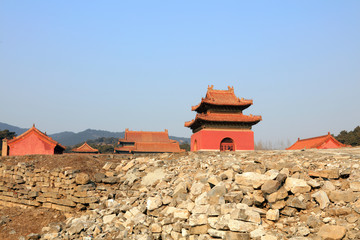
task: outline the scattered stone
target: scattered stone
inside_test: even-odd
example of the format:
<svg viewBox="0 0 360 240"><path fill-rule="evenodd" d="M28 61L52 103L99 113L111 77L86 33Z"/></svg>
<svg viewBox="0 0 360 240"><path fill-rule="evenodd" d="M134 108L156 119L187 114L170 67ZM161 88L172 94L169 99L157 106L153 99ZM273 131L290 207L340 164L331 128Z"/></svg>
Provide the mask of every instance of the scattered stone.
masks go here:
<svg viewBox="0 0 360 240"><path fill-rule="evenodd" d="M112 214L110 215L105 215L103 218L103 223L106 224L107 224L113 221L113 219L117 218L116 217L116 214Z"/></svg>
<svg viewBox="0 0 360 240"><path fill-rule="evenodd" d="M329 199L325 191L319 190L321 191L318 191L313 194L312 195L313 199L314 197L317 203L318 202L320 206L321 210L322 209L326 208L329 204L330 203Z"/></svg>
<svg viewBox="0 0 360 240"><path fill-rule="evenodd" d="M308 174L309 176L314 177L320 177L330 179L338 179L340 177L339 170L340 169L325 169L327 170L315 171L309 171Z"/></svg>
<svg viewBox="0 0 360 240"><path fill-rule="evenodd" d="M144 177L142 179L141 184L144 185L148 186L152 185L156 182L162 179L166 176L166 172L163 169L159 168L155 170L151 172L150 172Z"/></svg>
<svg viewBox="0 0 360 240"><path fill-rule="evenodd" d="M99 169L92 169L91 182L88 174L77 170L59 168L48 171L44 168L35 170L20 162L12 167L0 162L0 205L6 207L10 205L56 209L63 212L68 217L64 223L43 227L38 239L85 239L174 239L178 240L232 239L289 239L294 240L317 239L360 239L359 227L360 201L359 163L360 157L356 148L342 150L331 150L228 152L211 152L171 154L157 154L142 156L107 156L99 155L96 161L100 161L104 157L113 159L114 163L106 163L104 167ZM0 216L0 225L7 227L7 216ZM352 153L338 153L346 150Z"/></svg>
<svg viewBox="0 0 360 240"><path fill-rule="evenodd" d="M80 173L76 174L76 179L75 177L76 184L83 185L87 184L88 182L89 184L90 179L89 175L85 173Z"/></svg>
<svg viewBox="0 0 360 240"><path fill-rule="evenodd" d="M353 202L355 200L355 196L353 192L351 191L344 191L334 190L336 191L331 191L329 197L330 200L335 203L340 202Z"/></svg>
<svg viewBox="0 0 360 240"><path fill-rule="evenodd" d="M299 209L306 209L306 203L302 202L298 197L291 196L291 198L290 196L286 202L287 206Z"/></svg>
<svg viewBox="0 0 360 240"><path fill-rule="evenodd" d="M147 209L151 211L156 209L160 207L161 205L162 207L162 200L160 196L155 196L157 197L152 197L148 198L146 206Z"/></svg>
<svg viewBox="0 0 360 240"><path fill-rule="evenodd" d="M261 191L265 194L270 194L275 192L280 188L281 184L279 181L275 180L269 180L265 181L263 185L261 187Z"/></svg>
<svg viewBox="0 0 360 240"><path fill-rule="evenodd" d="M160 233L162 232L162 228L161 224L157 223L154 223L150 225L150 231L153 233Z"/></svg>
<svg viewBox="0 0 360 240"><path fill-rule="evenodd" d="M307 227L301 226L297 229L297 233L302 236L306 236L310 234L310 231Z"/></svg>
<svg viewBox="0 0 360 240"><path fill-rule="evenodd" d="M311 215L311 216L308 217L306 223L310 228L315 228L319 227L322 223L321 224L321 220L316 217Z"/></svg>
<svg viewBox="0 0 360 240"><path fill-rule="evenodd" d="M355 192L360 192L360 182L351 182L349 187L350 187L351 190Z"/></svg>
<svg viewBox="0 0 360 240"><path fill-rule="evenodd" d="M323 225L320 229L318 233L318 234L322 239L329 240L338 240L343 239L346 233L346 228L342 226L334 225Z"/></svg>
<svg viewBox="0 0 360 240"><path fill-rule="evenodd" d="M40 234L30 233L32 234L27 235L27 239L30 240L36 240L41 238L41 235Z"/></svg>
<svg viewBox="0 0 360 240"><path fill-rule="evenodd" d="M273 221L277 221L279 218L279 210L277 209L271 209L267 211L266 216L267 219Z"/></svg>
<svg viewBox="0 0 360 240"><path fill-rule="evenodd" d="M259 173L253 172L245 172L242 174L236 174L235 177L235 182L238 184L246 186L251 186L255 188L255 189L261 187L262 183L263 185L265 181L270 180L271 180L270 177Z"/></svg>
<svg viewBox="0 0 360 240"><path fill-rule="evenodd" d="M292 192L293 194L302 193L306 193L310 191L311 189L311 187L307 184L305 180L301 179L294 178L292 177L288 177L285 182L285 189Z"/></svg>

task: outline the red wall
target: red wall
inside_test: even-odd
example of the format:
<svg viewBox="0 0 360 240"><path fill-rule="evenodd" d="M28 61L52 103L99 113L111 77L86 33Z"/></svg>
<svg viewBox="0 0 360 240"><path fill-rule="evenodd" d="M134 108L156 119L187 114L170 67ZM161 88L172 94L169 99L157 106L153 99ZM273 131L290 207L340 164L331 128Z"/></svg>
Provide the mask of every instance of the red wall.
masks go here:
<svg viewBox="0 0 360 240"><path fill-rule="evenodd" d="M329 149L336 148L340 148L341 146L332 140L330 138L329 140L325 142L325 143L318 147L318 149Z"/></svg>
<svg viewBox="0 0 360 240"><path fill-rule="evenodd" d="M220 145L221 141L225 138L230 138L234 140L235 146L235 150L254 150L254 135L253 131L249 130L235 130L231 131L221 130L213 130L203 129L198 132L194 133L191 137L191 151L195 151L195 140L197 143L197 150L220 150Z"/></svg>
<svg viewBox="0 0 360 240"><path fill-rule="evenodd" d="M40 154L54 154L54 148L55 146L49 144L40 139L36 134L32 133L28 135L23 139L8 146L10 147L9 156L21 155Z"/></svg>

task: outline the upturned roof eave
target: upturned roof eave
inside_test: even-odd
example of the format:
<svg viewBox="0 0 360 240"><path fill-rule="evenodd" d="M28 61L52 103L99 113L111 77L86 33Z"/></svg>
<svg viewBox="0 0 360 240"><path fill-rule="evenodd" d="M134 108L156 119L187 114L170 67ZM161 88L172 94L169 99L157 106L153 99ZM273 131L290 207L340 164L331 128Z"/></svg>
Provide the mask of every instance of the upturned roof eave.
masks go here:
<svg viewBox="0 0 360 240"><path fill-rule="evenodd" d="M252 100L248 100L252 102L240 102L228 103L224 103L213 101L206 99L202 99L202 101L198 104L194 106L191 107L192 112L193 111L197 111L200 108L204 106L204 104L207 104L217 106L223 106L240 107L244 107L243 110L249 107L254 104L253 103Z"/></svg>

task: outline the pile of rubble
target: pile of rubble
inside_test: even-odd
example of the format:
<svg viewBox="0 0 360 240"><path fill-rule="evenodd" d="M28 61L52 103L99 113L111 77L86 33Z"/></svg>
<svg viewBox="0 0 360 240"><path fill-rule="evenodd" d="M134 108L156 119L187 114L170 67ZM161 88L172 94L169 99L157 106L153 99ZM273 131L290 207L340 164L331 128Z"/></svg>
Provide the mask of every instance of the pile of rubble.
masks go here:
<svg viewBox="0 0 360 240"><path fill-rule="evenodd" d="M108 163L91 179L77 183L85 188L89 185L93 186L99 194L97 208L70 214L65 222L55 223L43 228L41 233L29 235L28 239L187 239L257 239L261 240L290 239L294 240L311 239L360 239L360 149L353 148L341 150L271 151L224 153L215 152L207 153L167 154L147 156L140 156L131 160L118 163ZM78 173L81 178L88 178L85 173Z"/></svg>

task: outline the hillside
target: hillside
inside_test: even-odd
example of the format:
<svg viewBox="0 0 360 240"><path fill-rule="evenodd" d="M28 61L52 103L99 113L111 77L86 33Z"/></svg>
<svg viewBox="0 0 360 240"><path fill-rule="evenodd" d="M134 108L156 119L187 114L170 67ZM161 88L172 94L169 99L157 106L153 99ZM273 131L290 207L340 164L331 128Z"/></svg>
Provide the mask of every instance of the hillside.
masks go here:
<svg viewBox="0 0 360 240"><path fill-rule="evenodd" d="M124 138L124 132L114 132L102 130L86 129L86 130L76 133L70 131L66 131L58 133L48 135L61 144L65 146L72 146L89 140L93 140L101 138ZM9 131L14 132L19 135L26 131L26 128L21 128L4 123L0 123L0 130L8 129ZM168 136L174 140L179 141L179 143L190 143L190 138L186 138L173 136ZM39 130L44 131L43 128Z"/></svg>

